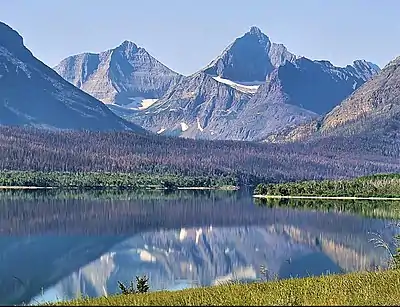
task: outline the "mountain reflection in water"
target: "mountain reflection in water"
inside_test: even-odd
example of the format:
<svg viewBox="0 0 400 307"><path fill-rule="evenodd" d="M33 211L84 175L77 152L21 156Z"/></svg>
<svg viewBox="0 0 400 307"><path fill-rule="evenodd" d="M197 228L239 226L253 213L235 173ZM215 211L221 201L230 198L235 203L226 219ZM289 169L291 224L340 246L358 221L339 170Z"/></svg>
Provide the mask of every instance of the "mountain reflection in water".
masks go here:
<svg viewBox="0 0 400 307"><path fill-rule="evenodd" d="M388 254L382 249L376 248L370 241L373 232L381 234L388 242L399 231L386 220L370 218L338 212L317 212L284 208L268 208L256 206L248 192L180 191L175 193L151 192L138 194L126 192L110 193L72 191L68 192L4 192L0 194L0 292L1 304L35 303L63 299L70 299L80 295L99 296L119 292L117 281L129 282L137 275L149 275L151 290L166 289L174 290L199 285L210 285L234 279L255 280L266 276L261 275L260 267L265 266L268 272L267 276L284 278L371 269L377 265L386 266Z"/></svg>

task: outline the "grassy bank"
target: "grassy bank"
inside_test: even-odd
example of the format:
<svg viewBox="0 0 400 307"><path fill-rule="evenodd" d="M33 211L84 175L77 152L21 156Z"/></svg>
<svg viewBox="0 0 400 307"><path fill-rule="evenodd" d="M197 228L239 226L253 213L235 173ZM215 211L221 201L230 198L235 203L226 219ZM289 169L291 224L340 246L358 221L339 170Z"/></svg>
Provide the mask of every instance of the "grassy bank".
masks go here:
<svg viewBox="0 0 400 307"><path fill-rule="evenodd" d="M103 305L115 306L120 305L134 305L151 306L162 305L173 306L228 305L232 306L237 305L352 305L400 305L400 270L390 270L388 271L357 273L342 275L335 275L275 281L262 283L242 284L234 284L201 288L196 288L170 292L166 291L144 294L120 295L90 299L81 299L58 303L58 305L76 306Z"/></svg>
<svg viewBox="0 0 400 307"><path fill-rule="evenodd" d="M98 172L47 172L25 171L2 171L0 174L0 189L14 189L19 188L23 189L44 188L122 188L134 190L137 189L181 189L185 188L208 189L226 189L224 190L234 189L238 184L236 177L226 176L183 176L171 174L165 174L161 175L140 173L120 173Z"/></svg>
<svg viewBox="0 0 400 307"><path fill-rule="evenodd" d="M379 197L396 198L400 197L400 174L381 174L346 180L334 180L312 181L294 182L275 184L259 184L255 189L254 194L259 195L270 195L293 196L313 196L336 197Z"/></svg>

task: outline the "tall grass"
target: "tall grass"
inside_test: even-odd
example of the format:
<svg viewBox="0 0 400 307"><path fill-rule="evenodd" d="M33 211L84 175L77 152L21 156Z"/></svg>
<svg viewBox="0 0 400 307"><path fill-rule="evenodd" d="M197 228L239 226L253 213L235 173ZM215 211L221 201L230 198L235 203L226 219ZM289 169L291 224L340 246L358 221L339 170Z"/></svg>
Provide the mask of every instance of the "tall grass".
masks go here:
<svg viewBox="0 0 400 307"><path fill-rule="evenodd" d="M282 280L244 284L238 284L234 283L217 286L188 289L179 291L163 291L150 293L126 295L119 295L108 297L101 297L92 299L86 298L58 303L54 305L78 306L101 305L115 306L120 305L130 305L153 306L161 305L168 306L198 306L225 305L234 306L243 305L248 306L253 305L279 305L283 306L298 305L400 305L400 270L354 273L342 275L334 275Z"/></svg>

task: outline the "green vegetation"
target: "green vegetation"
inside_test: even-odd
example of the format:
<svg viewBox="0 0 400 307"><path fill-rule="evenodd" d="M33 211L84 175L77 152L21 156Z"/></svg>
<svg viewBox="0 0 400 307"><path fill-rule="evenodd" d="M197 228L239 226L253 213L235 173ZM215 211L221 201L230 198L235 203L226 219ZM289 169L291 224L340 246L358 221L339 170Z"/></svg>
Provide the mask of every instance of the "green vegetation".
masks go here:
<svg viewBox="0 0 400 307"><path fill-rule="evenodd" d="M293 208L305 210L333 211L340 212L347 212L373 218L396 219L400 219L400 201L388 201L366 200L335 200L313 199L299 199L277 198L261 198L255 200L255 204L271 208L276 207L280 207Z"/></svg>
<svg viewBox="0 0 400 307"><path fill-rule="evenodd" d="M127 286L123 283L119 281L118 280L118 284L122 294L126 295L142 293L147 293L149 290L148 280L149 280L147 276L140 277L136 276L136 288L132 280L129 287Z"/></svg>
<svg viewBox="0 0 400 307"><path fill-rule="evenodd" d="M253 192L258 195L269 195L292 196L318 196L341 197L400 197L400 174L383 174L379 175L374 175L348 180L337 180L309 181L273 184L259 184Z"/></svg>
<svg viewBox="0 0 400 307"><path fill-rule="evenodd" d="M33 187L57 187L80 188L118 188L141 189L146 188L175 190L179 187L194 187L217 188L221 187L225 189L229 186L236 186L237 182L236 178L229 176L188 176L145 174L143 173L120 173L98 172L47 172L25 171L4 171L0 173L0 186Z"/></svg>
<svg viewBox="0 0 400 307"><path fill-rule="evenodd" d="M398 305L400 301L400 270L389 270L387 271L367 272L304 278L242 284L235 283L217 286L187 289L179 291L164 291L140 294L124 295L117 295L109 297L90 298L84 298L66 302L59 302L54 305L75 306L103 305L114 306L121 305L162 306L195 306L228 305L232 306L247 305L262 305L266 306L279 305Z"/></svg>

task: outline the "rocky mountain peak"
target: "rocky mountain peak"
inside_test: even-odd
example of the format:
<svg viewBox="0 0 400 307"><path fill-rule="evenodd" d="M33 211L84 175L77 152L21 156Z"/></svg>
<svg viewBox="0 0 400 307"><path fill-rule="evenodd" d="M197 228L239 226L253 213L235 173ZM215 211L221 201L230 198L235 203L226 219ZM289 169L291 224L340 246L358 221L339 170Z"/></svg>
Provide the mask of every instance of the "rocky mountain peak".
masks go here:
<svg viewBox="0 0 400 307"><path fill-rule="evenodd" d="M397 57L389 62L384 68L384 69L388 68L392 66L396 66L400 65L400 56Z"/></svg>
<svg viewBox="0 0 400 307"><path fill-rule="evenodd" d="M174 85L179 81L181 75L171 70L149 54L144 48L138 46L131 41L125 40L118 46L100 53L91 55L90 59L81 55L75 55L64 60L58 65L54 69L65 79L86 92L105 103L117 104L135 108L140 107L145 99L149 99L154 100L159 98L163 95Z"/></svg>
<svg viewBox="0 0 400 307"><path fill-rule="evenodd" d="M264 46L271 44L269 37L261 31L258 27L254 26L252 26L249 31L245 33L242 37L242 38L247 37L245 38L254 40L254 42Z"/></svg>
<svg viewBox="0 0 400 307"><path fill-rule="evenodd" d="M21 35L16 31L6 24L1 22L0 23L0 46L13 51L13 53L17 53L20 57L23 57L28 56L28 57L32 56L31 52L27 49L25 47L23 43L23 39Z"/></svg>
<svg viewBox="0 0 400 307"><path fill-rule="evenodd" d="M118 46L125 49L138 49L138 47L134 42L127 40L125 40Z"/></svg>
<svg viewBox="0 0 400 307"><path fill-rule="evenodd" d="M238 38L223 51L221 55L211 62L203 71L209 75L216 76L226 79L239 82L261 82L265 81L268 74L275 68L281 65L287 61L294 61L296 57L287 51L286 47L281 44L277 44L271 43L270 39L258 28L254 26L242 36Z"/></svg>
<svg viewBox="0 0 400 307"><path fill-rule="evenodd" d="M139 47L133 42L126 40L119 45L119 46L114 49L113 48L113 52L122 52L127 58L137 53L142 50L146 51L144 49Z"/></svg>
<svg viewBox="0 0 400 307"><path fill-rule="evenodd" d="M263 34L261 30L256 26L252 26L250 29L249 33L248 31L249 34L259 36L264 35L266 34Z"/></svg>

